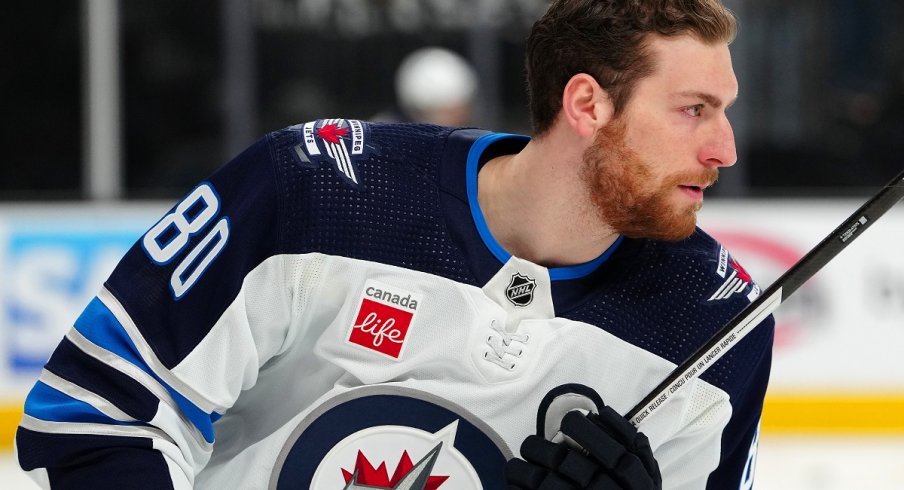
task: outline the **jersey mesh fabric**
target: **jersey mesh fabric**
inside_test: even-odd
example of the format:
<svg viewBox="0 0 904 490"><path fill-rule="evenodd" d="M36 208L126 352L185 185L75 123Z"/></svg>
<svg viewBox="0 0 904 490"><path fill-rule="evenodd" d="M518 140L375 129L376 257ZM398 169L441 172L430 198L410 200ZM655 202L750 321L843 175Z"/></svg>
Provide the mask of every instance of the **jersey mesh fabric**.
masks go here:
<svg viewBox="0 0 904 490"><path fill-rule="evenodd" d="M735 315L748 302L744 295L736 295L731 299L709 302L700 297L700 291L716 291L723 279L715 274L703 274L699 271L716 270L718 254L712 253L720 246L710 237L699 230L683 243L671 243L647 241L639 252L639 260L631 261L632 267L613 270L601 287L609 294L598 294L582 306L564 315L568 318L597 325L622 339L671 361L679 365ZM752 367L759 363L766 344L771 342L771 328L758 328L741 341L748 346L731 350L704 373L700 378L724 389L731 395L744 390ZM633 275L632 280L618 280L627 275Z"/></svg>
<svg viewBox="0 0 904 490"><path fill-rule="evenodd" d="M314 292L321 282L321 272L324 260L322 256L318 256L309 260L301 260L295 261L292 270L292 280L291 284L303 284L304 286L293 291L295 295L293 307L296 310L292 313L300 318L304 314Z"/></svg>
<svg viewBox="0 0 904 490"><path fill-rule="evenodd" d="M282 245L287 253L294 253L314 251L378 262L426 272L473 285L475 280L465 267L461 253L452 243L442 221L435 218L442 215L438 203L435 162L441 159L445 138L439 137L450 132L448 128L421 124L389 125L368 124L367 128L370 133L364 144L390 138L394 143L391 153L380 148L371 148L372 154L358 166L359 186L355 187L342 180L332 166L324 164L314 170L296 165L291 148L299 139L297 130L287 129L273 134L275 155L285 194L282 211L283 223Z"/></svg>
<svg viewBox="0 0 904 490"><path fill-rule="evenodd" d="M477 280L467 268L465 257L449 237L439 205L436 162L440 162L450 128L421 124L366 124L365 145L372 144L370 156L358 164L359 184L356 188L341 178L332 164L322 164L312 170L296 163L293 146L302 140L297 126L270 134L278 176L282 182L280 246L285 253L318 252L383 263L425 272L475 286ZM587 302L560 316L596 325L630 343L679 364L748 302L742 295L712 303L700 298L700 291L715 291L723 279L715 274L701 274L701 270L716 270L719 244L700 230L683 242L661 242L642 240L635 260L617 261L600 277L599 294L591 294ZM736 372L750 373L771 337L770 329L757 329L743 341L753 348L733 349L701 376L732 394L743 389L748 379L738 379ZM393 148L380 148L380 141L393 141Z"/></svg>
<svg viewBox="0 0 904 490"><path fill-rule="evenodd" d="M711 409L720 400L724 397L724 393L708 385L697 382L694 387L696 391L685 414L685 418L688 422L688 429L692 430L695 428L705 429L713 424L713 417L721 413Z"/></svg>

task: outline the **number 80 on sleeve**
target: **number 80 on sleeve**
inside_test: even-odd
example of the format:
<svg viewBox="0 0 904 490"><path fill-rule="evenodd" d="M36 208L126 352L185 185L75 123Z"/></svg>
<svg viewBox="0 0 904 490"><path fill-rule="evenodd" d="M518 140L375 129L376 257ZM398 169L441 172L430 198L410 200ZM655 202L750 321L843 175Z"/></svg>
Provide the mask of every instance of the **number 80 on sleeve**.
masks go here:
<svg viewBox="0 0 904 490"><path fill-rule="evenodd" d="M222 217L210 230L187 254L182 254L190 244L190 238L204 231L217 216L220 208L220 200L212 186L205 182L197 187L175 206L173 211L162 218L145 234L141 241L142 248L156 265L166 265L178 257L182 258L170 278L170 285L175 299L180 299L197 281L224 248L229 236L229 217Z"/></svg>

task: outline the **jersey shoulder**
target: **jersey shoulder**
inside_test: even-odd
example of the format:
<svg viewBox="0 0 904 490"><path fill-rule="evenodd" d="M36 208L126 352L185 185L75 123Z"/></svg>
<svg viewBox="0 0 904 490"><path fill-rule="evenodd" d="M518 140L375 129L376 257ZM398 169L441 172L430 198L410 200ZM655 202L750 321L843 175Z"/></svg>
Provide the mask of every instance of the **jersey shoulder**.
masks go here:
<svg viewBox="0 0 904 490"><path fill-rule="evenodd" d="M450 239L439 195L439 172L446 155L445 149L453 128L426 124L369 122L350 119L321 119L288 127L270 134L271 148L280 185L282 253L318 252L424 271L459 280L470 278L459 249Z"/></svg>
<svg viewBox="0 0 904 490"><path fill-rule="evenodd" d="M334 118L316 120L294 125L274 132L269 135L277 165L285 171L291 170L294 177L307 178L325 185L341 185L362 191L381 184L380 178L401 177L406 174L423 177L433 175L446 140L453 129L435 125L412 123L386 123ZM403 186L407 179L393 181Z"/></svg>
<svg viewBox="0 0 904 490"><path fill-rule="evenodd" d="M696 228L694 233L686 240L675 242L654 242L665 267L674 268L680 271L685 268L694 267L699 271L699 279L702 292L707 292L717 286L713 294L706 298L706 301L721 301L743 297L749 302L756 298L762 290L741 264L724 245L700 228Z"/></svg>
<svg viewBox="0 0 904 490"><path fill-rule="evenodd" d="M693 315L697 320L686 334L695 348L705 342L762 294L762 290L736 257L720 242L698 227L692 236L681 242L656 242L655 247L665 270L672 271L670 284L675 288L681 289L681 283L693 285L684 289L679 301L694 306ZM700 377L705 380L726 390L734 400L740 400L744 395L752 378L767 378L771 362L771 353L774 330L774 318L770 315L765 319L743 340L710 369ZM683 352L675 361L681 363L691 352Z"/></svg>
<svg viewBox="0 0 904 490"><path fill-rule="evenodd" d="M697 229L690 237L682 241L630 240L623 253L614 255L609 274L601 274L598 292L580 308L569 314L571 318L595 325L632 344L676 364L683 362L759 295L760 289L740 264L723 245L702 230ZM752 372L759 370L771 349L773 320L769 318L701 377L732 394L739 393Z"/></svg>
<svg viewBox="0 0 904 490"><path fill-rule="evenodd" d="M630 284L656 294L668 291L662 298L669 303L715 307L724 306L732 310L740 309L757 297L761 290L747 271L725 246L700 228L696 228L693 234L685 240L675 241L641 240L633 248L636 252L626 258L619 268L622 272L620 279L623 284Z"/></svg>

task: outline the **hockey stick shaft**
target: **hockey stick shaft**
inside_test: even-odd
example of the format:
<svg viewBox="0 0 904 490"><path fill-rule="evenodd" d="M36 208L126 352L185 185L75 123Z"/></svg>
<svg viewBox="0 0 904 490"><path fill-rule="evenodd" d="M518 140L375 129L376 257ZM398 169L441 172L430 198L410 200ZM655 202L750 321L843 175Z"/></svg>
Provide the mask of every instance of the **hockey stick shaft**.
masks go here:
<svg viewBox="0 0 904 490"><path fill-rule="evenodd" d="M635 426L651 415L673 396L691 383L774 311L804 283L813 276L876 221L904 197L904 171L891 181L779 278L756 299L744 308L683 363L677 367L641 401L624 416Z"/></svg>

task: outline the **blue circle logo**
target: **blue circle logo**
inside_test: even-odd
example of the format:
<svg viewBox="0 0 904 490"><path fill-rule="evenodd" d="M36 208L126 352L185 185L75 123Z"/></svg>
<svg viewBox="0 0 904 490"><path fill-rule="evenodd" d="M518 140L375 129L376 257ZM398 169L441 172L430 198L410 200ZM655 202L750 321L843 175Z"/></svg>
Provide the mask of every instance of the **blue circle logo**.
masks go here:
<svg viewBox="0 0 904 490"><path fill-rule="evenodd" d="M505 488L504 463L513 456L499 435L482 421L461 407L428 393L399 387L380 386L360 388L333 398L303 419L289 437L276 462L270 488L281 489L353 490L357 489L470 490Z"/></svg>

